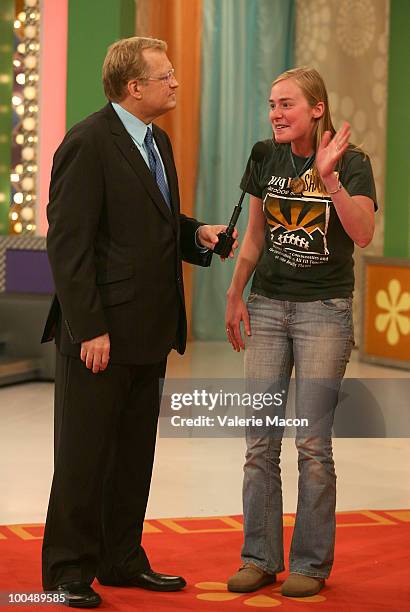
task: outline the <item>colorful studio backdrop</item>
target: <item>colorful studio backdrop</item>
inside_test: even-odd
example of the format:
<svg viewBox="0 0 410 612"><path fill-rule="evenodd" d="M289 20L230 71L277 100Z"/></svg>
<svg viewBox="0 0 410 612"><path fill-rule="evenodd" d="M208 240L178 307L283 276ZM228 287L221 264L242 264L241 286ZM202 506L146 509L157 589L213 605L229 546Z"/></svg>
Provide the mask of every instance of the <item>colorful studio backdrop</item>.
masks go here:
<svg viewBox="0 0 410 612"><path fill-rule="evenodd" d="M105 104L101 81L101 66L108 46L117 39L137 34L162 38L168 42L168 52L180 84L177 109L157 121L171 136L179 175L183 212L210 223L226 223L240 194L238 186L254 141L271 137L267 102L272 80L283 70L299 65L314 65L326 79L335 125L347 119L352 125L352 139L371 155L377 185L379 207L376 237L367 253L402 259L410 257L410 185L407 148L410 137L410 123L407 105L410 98L409 55L410 1L402 0L0 0L0 235L43 244L47 229L46 210L52 155L68 128ZM198 339L223 339L225 294L232 275L233 263L214 261L212 270L185 270L187 299L192 317L191 335ZM362 252L356 255L356 275L361 276ZM246 205L238 227L243 235L247 217Z"/></svg>

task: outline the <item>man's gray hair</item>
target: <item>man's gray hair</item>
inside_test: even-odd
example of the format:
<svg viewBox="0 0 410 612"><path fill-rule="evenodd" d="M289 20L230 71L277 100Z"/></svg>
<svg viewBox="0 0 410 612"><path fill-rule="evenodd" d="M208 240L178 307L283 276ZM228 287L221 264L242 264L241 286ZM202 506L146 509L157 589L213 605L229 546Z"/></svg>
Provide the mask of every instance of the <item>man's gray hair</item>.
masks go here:
<svg viewBox="0 0 410 612"><path fill-rule="evenodd" d="M124 97L126 93L126 85L130 80L147 78L149 76L147 66L142 53L143 49L156 49L166 52L167 48L167 43L159 39L140 37L130 37L132 38L122 39L112 44L108 49L104 62L102 72L103 85L105 94L109 101L120 102Z"/></svg>

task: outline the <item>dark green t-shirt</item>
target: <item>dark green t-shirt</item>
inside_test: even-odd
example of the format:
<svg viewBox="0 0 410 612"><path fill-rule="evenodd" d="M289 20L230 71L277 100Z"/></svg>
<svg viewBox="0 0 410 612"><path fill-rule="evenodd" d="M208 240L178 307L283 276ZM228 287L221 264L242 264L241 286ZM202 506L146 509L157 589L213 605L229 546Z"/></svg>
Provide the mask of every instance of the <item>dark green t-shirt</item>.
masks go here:
<svg viewBox="0 0 410 612"><path fill-rule="evenodd" d="M309 301L352 296L354 284L353 257L354 244L343 228L329 195L319 191L314 183L311 168L302 175L305 185L303 192L299 194L291 192L290 181L295 175L290 156L290 145L278 144L268 140L269 154L256 164L246 191L262 200L267 223L266 228L264 249L255 270L251 291L274 299L294 301ZM377 207L374 181L369 158L351 145L343 157L338 177L350 196L361 195L371 198ZM294 156L296 167L299 173L306 160ZM241 183L242 189L251 167L249 163Z"/></svg>

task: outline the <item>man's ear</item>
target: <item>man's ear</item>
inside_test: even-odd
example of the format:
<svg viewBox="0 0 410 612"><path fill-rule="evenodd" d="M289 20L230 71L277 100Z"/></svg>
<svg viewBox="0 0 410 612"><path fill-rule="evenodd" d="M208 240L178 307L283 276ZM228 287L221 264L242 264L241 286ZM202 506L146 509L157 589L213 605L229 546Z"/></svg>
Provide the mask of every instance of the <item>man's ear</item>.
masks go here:
<svg viewBox="0 0 410 612"><path fill-rule="evenodd" d="M142 100L142 88L141 81L137 80L133 80L128 82L127 85L127 90L129 94L129 95L138 100Z"/></svg>
<svg viewBox="0 0 410 612"><path fill-rule="evenodd" d="M318 102L312 109L312 116L316 119L317 119L323 116L324 111L325 107L324 102L320 101L322 102Z"/></svg>

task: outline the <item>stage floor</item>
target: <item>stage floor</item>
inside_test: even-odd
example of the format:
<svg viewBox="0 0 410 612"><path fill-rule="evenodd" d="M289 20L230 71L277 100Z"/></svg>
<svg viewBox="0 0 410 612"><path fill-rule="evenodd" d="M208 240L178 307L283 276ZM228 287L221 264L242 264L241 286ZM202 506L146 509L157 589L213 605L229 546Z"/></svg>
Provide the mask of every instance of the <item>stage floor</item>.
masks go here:
<svg viewBox="0 0 410 612"><path fill-rule="evenodd" d="M53 385L46 383L29 383L0 389L0 524L44 523L52 474L53 406ZM241 438L205 439L183 439L159 438L150 497L147 514L148 519L171 517L198 517L236 515L242 513L241 496L244 442ZM333 441L338 481L338 511L367 509L401 509L410 507L410 439L404 438L345 439L337 438ZM227 343L197 342L189 344L187 354L182 358L174 352L169 359L168 378L240 378L242 374L242 356L233 352ZM293 439L284 439L282 455L282 472L284 496L284 512L291 513L296 510L297 478L296 452ZM410 378L410 372L359 363L355 352L348 367L347 376L362 378Z"/></svg>

